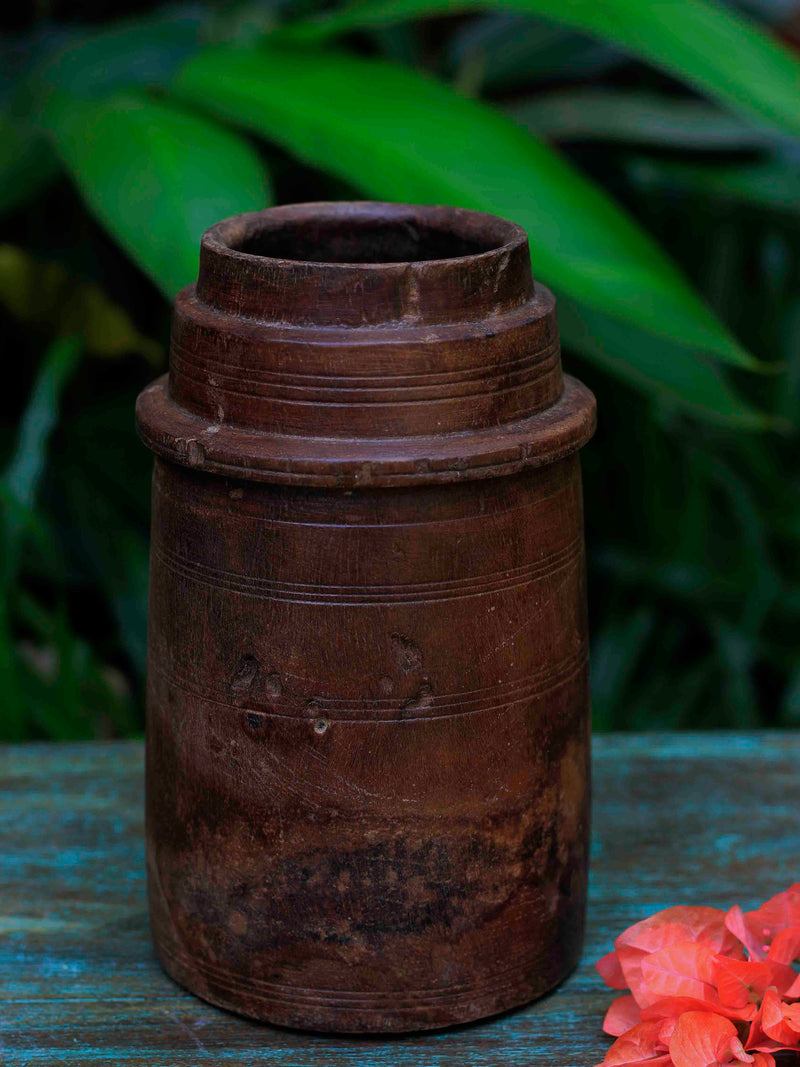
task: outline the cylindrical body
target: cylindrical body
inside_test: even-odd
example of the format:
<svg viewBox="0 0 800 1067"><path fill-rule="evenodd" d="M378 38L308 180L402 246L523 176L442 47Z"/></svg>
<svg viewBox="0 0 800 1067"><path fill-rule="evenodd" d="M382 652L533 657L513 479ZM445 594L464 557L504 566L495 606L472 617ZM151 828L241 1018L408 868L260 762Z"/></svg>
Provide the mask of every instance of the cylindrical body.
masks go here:
<svg viewBox="0 0 800 1067"><path fill-rule="evenodd" d="M582 938L588 847L589 764L588 685L579 448L593 429L593 398L577 381L562 379L552 296L532 283L525 234L511 224L471 212L375 203L286 207L219 224L204 237L199 282L177 301L170 374L141 395L139 431L158 456L154 473L147 734L148 873L153 934L162 964L179 982L216 1004L279 1024L345 1032L414 1030L464 1022L524 1003L558 983L578 961Z"/></svg>

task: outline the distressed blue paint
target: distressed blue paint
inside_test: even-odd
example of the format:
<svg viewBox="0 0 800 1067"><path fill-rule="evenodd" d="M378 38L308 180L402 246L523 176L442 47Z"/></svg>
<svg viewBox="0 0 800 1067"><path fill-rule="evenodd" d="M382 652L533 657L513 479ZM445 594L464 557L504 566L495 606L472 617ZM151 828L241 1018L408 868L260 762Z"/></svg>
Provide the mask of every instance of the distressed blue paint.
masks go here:
<svg viewBox="0 0 800 1067"><path fill-rule="evenodd" d="M17 746L0 749L0 1036L7 1067L102 1064L189 1067L206 1064L306 1067L323 1063L338 1067L583 1067L599 1062L609 1042L599 1030L610 996L591 967L623 926L672 903L754 904L800 878L800 735L770 733L604 736L596 739L593 864L586 952L582 966L554 995L502 1018L433 1035L413 1035L390 1039L344 1039L298 1034L248 1022L209 1007L180 990L160 970L152 956L147 928L142 835L142 749L140 743Z"/></svg>

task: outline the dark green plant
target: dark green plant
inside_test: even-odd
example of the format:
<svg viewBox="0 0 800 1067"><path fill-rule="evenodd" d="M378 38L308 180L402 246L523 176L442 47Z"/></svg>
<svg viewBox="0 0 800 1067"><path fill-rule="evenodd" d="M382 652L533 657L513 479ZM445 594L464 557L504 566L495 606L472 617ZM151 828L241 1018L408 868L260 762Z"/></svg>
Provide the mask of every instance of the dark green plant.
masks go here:
<svg viewBox="0 0 800 1067"><path fill-rule="evenodd" d="M800 397L800 200L796 170L800 140L800 62L770 29L712 0L674 0L669 4L588 0L363 0L322 12L248 4L222 11L203 6L162 9L100 30L41 22L7 45L11 78L0 123L0 202L7 243L0 248L0 300L7 310L11 340L39 366L18 431L9 433L3 496L5 609L0 625L0 684L10 695L1 731L8 737L127 731L140 719L146 592L147 457L135 443L128 407L166 336L166 300L195 276L199 234L218 218L278 201L345 196L455 203L511 216L529 230L535 275L556 289L567 358L598 392L602 425L585 458L596 725L607 727L787 724L800 720L800 656L791 637L800 624L800 489L794 454ZM24 404L21 394L11 401L7 427Z"/></svg>

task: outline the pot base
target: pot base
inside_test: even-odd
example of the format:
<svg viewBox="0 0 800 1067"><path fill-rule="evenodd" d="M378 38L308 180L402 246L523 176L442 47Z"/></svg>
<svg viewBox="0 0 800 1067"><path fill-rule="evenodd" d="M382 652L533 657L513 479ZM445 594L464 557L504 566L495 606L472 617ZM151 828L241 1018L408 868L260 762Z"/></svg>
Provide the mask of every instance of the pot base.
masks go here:
<svg viewBox="0 0 800 1067"><path fill-rule="evenodd" d="M476 984L453 989L385 992L379 993L314 990L247 979L201 960L186 957L153 932L158 960L168 976L187 990L213 1005L264 1023L295 1029L324 1033L349 1034L389 1034L441 1029L479 1021L535 1001L553 990L569 976L578 964L580 956L579 944L573 958L556 974L545 974L539 970L542 960L528 961L498 975L495 982L485 979Z"/></svg>

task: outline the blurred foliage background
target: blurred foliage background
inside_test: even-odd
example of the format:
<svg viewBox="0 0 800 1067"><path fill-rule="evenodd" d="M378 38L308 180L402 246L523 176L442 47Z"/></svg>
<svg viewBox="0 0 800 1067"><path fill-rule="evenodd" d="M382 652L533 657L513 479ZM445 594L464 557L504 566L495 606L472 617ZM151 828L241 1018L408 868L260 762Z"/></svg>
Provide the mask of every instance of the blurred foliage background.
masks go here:
<svg viewBox="0 0 800 1067"><path fill-rule="evenodd" d="M753 0L734 5L702 0L366 0L336 7L305 0L159 6L128 0L110 13L98 0L43 0L4 11L0 103L0 302L6 368L1 405L0 738L118 736L143 730L150 454L136 441L132 412L137 391L166 366L170 297L195 275L199 235L224 216L278 202L363 197L462 204L515 218L530 234L534 271L558 296L567 368L592 386L599 400L600 430L584 454L595 727L636 729L800 725L800 2Z"/></svg>

